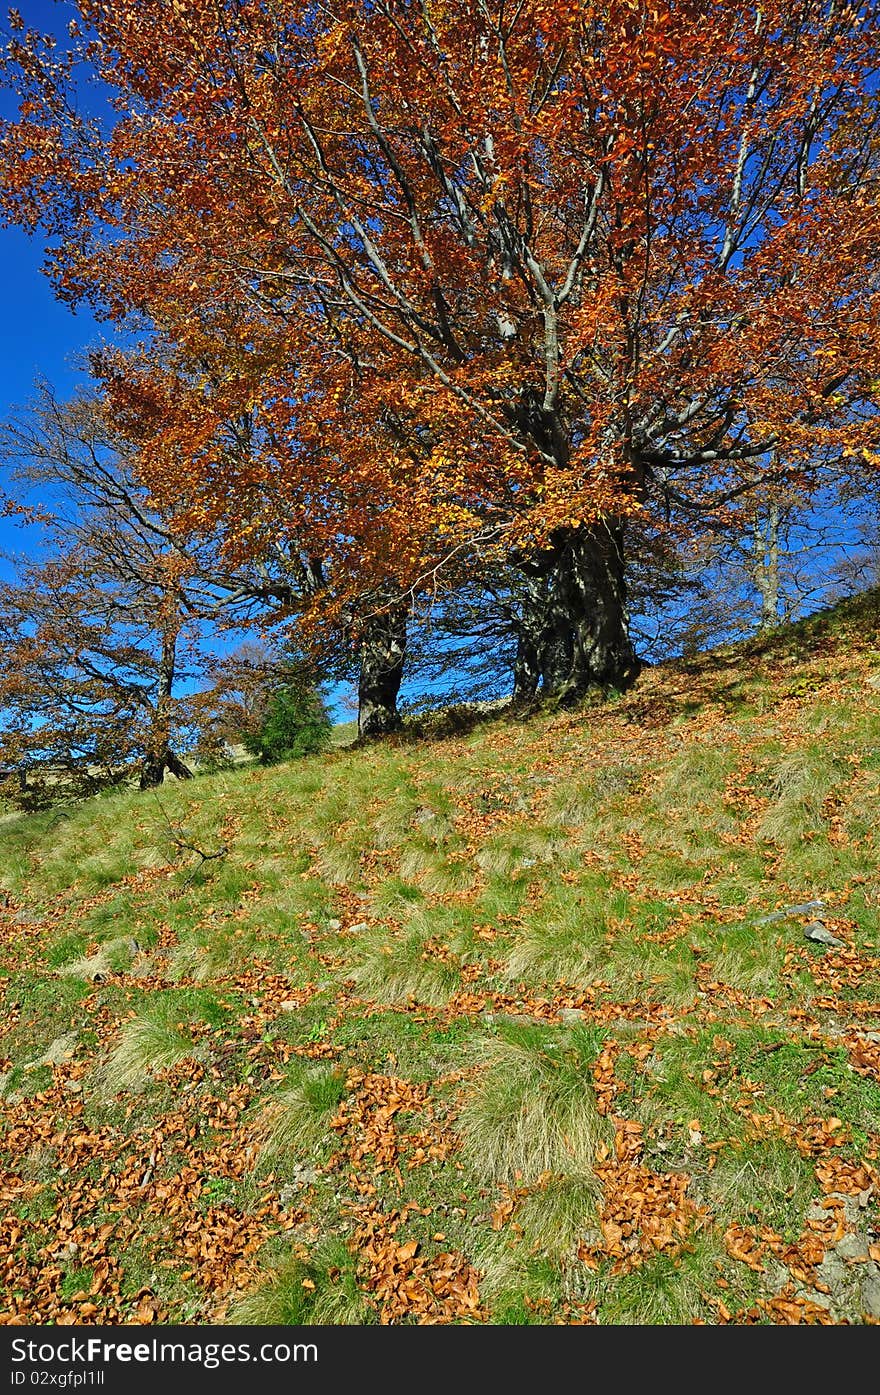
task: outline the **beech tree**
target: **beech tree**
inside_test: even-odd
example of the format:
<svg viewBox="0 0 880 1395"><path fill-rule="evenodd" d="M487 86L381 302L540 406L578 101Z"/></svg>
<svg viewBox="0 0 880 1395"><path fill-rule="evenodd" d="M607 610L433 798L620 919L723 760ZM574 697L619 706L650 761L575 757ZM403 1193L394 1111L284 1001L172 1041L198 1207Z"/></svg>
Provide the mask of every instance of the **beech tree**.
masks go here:
<svg viewBox="0 0 880 1395"><path fill-rule="evenodd" d="M616 0L551 7L545 0L347 0L339 5L251 0L84 0L68 57L18 26L6 51L6 79L23 97L19 118L2 128L11 171L2 198L7 218L52 234L50 268L63 297L89 298L113 319L144 315L184 357L211 356L229 388L243 384L267 435L288 451L298 510L319 535L341 593L380 595L385 617L429 585L457 584L461 562L518 569L527 595L520 661L544 692L567 701L594 684L624 686L638 669L627 622L625 524L643 514L680 528L694 517L718 519L748 491L790 487L841 451L875 469L878 209L878 5L829 0L705 5L687 0ZM76 62L89 63L116 103L112 130L80 114L66 94ZM219 514L248 499L249 480L217 461L201 496ZM170 479L193 470L192 451L162 463Z"/></svg>
<svg viewBox="0 0 880 1395"><path fill-rule="evenodd" d="M183 779L191 773L180 752L192 739L196 714L190 692L206 661L207 625L242 624L265 611L268 598L284 592L280 584L254 566L233 569L221 558L217 541L180 533L173 512L158 507L137 475L137 458L108 419L100 396L85 391L70 403L60 403L45 383L32 409L0 430L0 456L6 475L7 494L21 501L20 510L38 534L36 556L18 563L14 578L0 585L0 766L30 780L26 797L38 798L59 780L75 790L89 791L139 770L143 789L161 783L166 770Z"/></svg>

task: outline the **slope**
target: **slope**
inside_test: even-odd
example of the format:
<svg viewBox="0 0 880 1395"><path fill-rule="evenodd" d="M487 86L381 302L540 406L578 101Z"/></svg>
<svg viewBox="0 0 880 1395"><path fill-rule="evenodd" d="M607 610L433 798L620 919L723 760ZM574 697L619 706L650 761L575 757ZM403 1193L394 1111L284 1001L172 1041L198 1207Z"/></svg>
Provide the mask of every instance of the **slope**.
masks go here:
<svg viewBox="0 0 880 1395"><path fill-rule="evenodd" d="M270 1323L861 1323L880 1319L880 1007L877 797L880 780L880 600L869 594L772 638L648 670L628 696L570 713L496 719L458 736L349 750L270 770L237 770L145 796L123 793L0 826L3 1004L0 1195L15 1224L3 1243L5 1322Z"/></svg>

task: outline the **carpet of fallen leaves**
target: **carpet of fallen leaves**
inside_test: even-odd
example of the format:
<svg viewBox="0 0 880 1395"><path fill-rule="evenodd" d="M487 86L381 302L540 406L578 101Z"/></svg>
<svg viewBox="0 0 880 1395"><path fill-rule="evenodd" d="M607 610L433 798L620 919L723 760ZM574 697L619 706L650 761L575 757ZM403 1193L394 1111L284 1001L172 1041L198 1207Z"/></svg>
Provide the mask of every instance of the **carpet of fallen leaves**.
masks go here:
<svg viewBox="0 0 880 1395"><path fill-rule="evenodd" d="M2 1099L0 1204L10 1221L0 1238L4 1323L205 1323L224 1319L236 1297L260 1279L263 1247L285 1236L298 1245L316 1236L308 1185L295 1193L255 1171L254 1111L294 1057L341 1062L347 1091L329 1123L335 1146L321 1173L336 1186L364 1299L380 1323L479 1323L491 1320L474 1254L446 1241L447 1200L436 1206L407 1198L413 1176L438 1168L455 1175L463 1215L495 1232L512 1227L528 1188L468 1189L451 1100L461 1104L474 1080L472 1062L429 1082L405 1079L390 1066L350 1066L332 1034L353 1015L380 1017L390 1008L353 994L340 949L363 917L362 903L338 887L336 942L305 921L300 932L313 943L316 974L342 970L334 1014L318 1039L293 1046L272 1028L313 999L318 982L298 985L256 956L247 971L213 974L210 985L240 1005L224 1027L198 1026L188 1058L153 1073L162 1103L123 1094L99 1117L89 1105L93 1068L111 1052L133 1011L125 1005L131 977L108 970L76 1007L89 1032L65 1058L46 1063L42 1089ZM602 1190L597 1229L577 1245L576 1261L611 1284L659 1255L679 1258L717 1221L694 1187L694 1169L710 1174L725 1147L782 1139L814 1168L816 1199L794 1240L749 1215L720 1229L726 1257L753 1276L777 1277L748 1307L736 1307L721 1273L707 1303L716 1323L830 1323L822 1263L858 1232L868 1235L867 1249L850 1263L880 1265L880 1243L871 1227L880 1191L880 1134L870 1131L855 1150L845 1124L815 1098L798 1118L765 1101L753 1081L728 1078L730 1022L768 1024L770 1052L796 1038L825 1051L843 1052L857 1077L880 1082L880 1008L876 956L855 944L852 922L840 913L825 923L840 943L819 957L800 942L787 947L780 972L788 983L808 966L815 989L781 1011L771 997L733 987L694 951L697 1000L680 1007L640 995L616 1001L601 982L582 989L558 984L536 993L492 977L501 960L463 966L459 987L440 1008L412 1000L395 1008L434 1028L502 1017L548 1025L579 1021L608 1029L591 1082L614 1141L599 1146L594 1168ZM664 762L681 747L681 710L688 710L688 740L734 741L727 692L757 672L772 689L771 719L782 734L816 695L809 664L821 665L822 701L851 701L871 663L841 641L819 635L798 669L773 650L649 672L630 696L606 711L563 715L537 729L501 727L490 738L499 751L515 742L529 746L530 772L542 781L531 810L539 818L543 791L572 766L613 758ZM724 1092L740 1123L737 1139L707 1138L700 1118L684 1121L692 1151L666 1171L634 1110L619 1059L643 1068L669 1034L718 1028L701 1076L708 1098ZM23 964L43 962L46 943L72 929L122 888L156 903L160 950L175 942L159 911L172 874L162 867L136 871L108 891L77 902L64 894L34 914L12 897L0 912L0 973L7 983ZM470 857L517 819L503 775L488 775L482 794L462 793L453 821ZM678 911L671 926L644 939L660 950L679 947L699 925L734 923L742 911L723 903L708 879L669 896ZM634 830L620 839L629 869L601 850L584 850L583 865L623 890L646 892L639 864L650 850ZM766 804L749 781L754 766L744 737L738 768L722 793L738 807L737 843L752 840ZM797 904L812 890L777 877L769 886L773 905ZM486 922L475 931L489 955L517 926ZM186 978L164 979L156 957L137 990L187 987ZM593 1322L596 1303L571 1303L554 1321ZM369 883L385 876L385 853L367 851L361 863ZM829 843L847 844L845 825L829 807ZM252 1179L247 1205L226 1195L226 1185ZM4 1029L17 1029L23 1006L7 997ZM424 955L441 963L452 952L432 939ZM450 740L447 753L460 759L464 747Z"/></svg>

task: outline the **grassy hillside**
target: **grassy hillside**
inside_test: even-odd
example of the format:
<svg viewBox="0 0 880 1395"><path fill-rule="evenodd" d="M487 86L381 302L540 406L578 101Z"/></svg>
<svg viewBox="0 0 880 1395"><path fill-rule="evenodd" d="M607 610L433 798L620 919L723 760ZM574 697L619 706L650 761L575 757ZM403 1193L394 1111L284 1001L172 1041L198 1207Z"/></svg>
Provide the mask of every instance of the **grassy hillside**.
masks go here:
<svg viewBox="0 0 880 1395"><path fill-rule="evenodd" d="M526 722L497 719L461 736L331 755L272 770L248 769L163 788L159 797L126 793L0 826L3 1024L0 1147L2 1206L15 1220L2 1242L8 1322L511 1323L865 1322L880 1318L880 1021L878 819L880 773L880 610L871 596L799 625L776 639L649 670L622 700Z"/></svg>

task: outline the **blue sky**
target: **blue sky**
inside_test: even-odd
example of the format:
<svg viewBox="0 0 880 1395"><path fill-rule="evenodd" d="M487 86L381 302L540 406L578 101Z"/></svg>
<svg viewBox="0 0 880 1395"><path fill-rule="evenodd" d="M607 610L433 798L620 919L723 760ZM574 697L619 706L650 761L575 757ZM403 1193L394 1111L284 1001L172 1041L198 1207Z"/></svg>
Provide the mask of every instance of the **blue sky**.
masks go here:
<svg viewBox="0 0 880 1395"><path fill-rule="evenodd" d="M31 397L35 380L41 376L52 382L62 396L68 394L79 376L72 362L88 346L99 341L103 332L85 309L75 313L56 300L49 280L41 273L45 242L39 234L29 237L18 228L0 228L0 416L4 420ZM27 25L62 36L75 9L63 0L18 0L18 7ZM22 530L0 518L0 551L22 550L24 542ZM13 94L0 90L0 115L7 118L16 115L17 103Z"/></svg>

